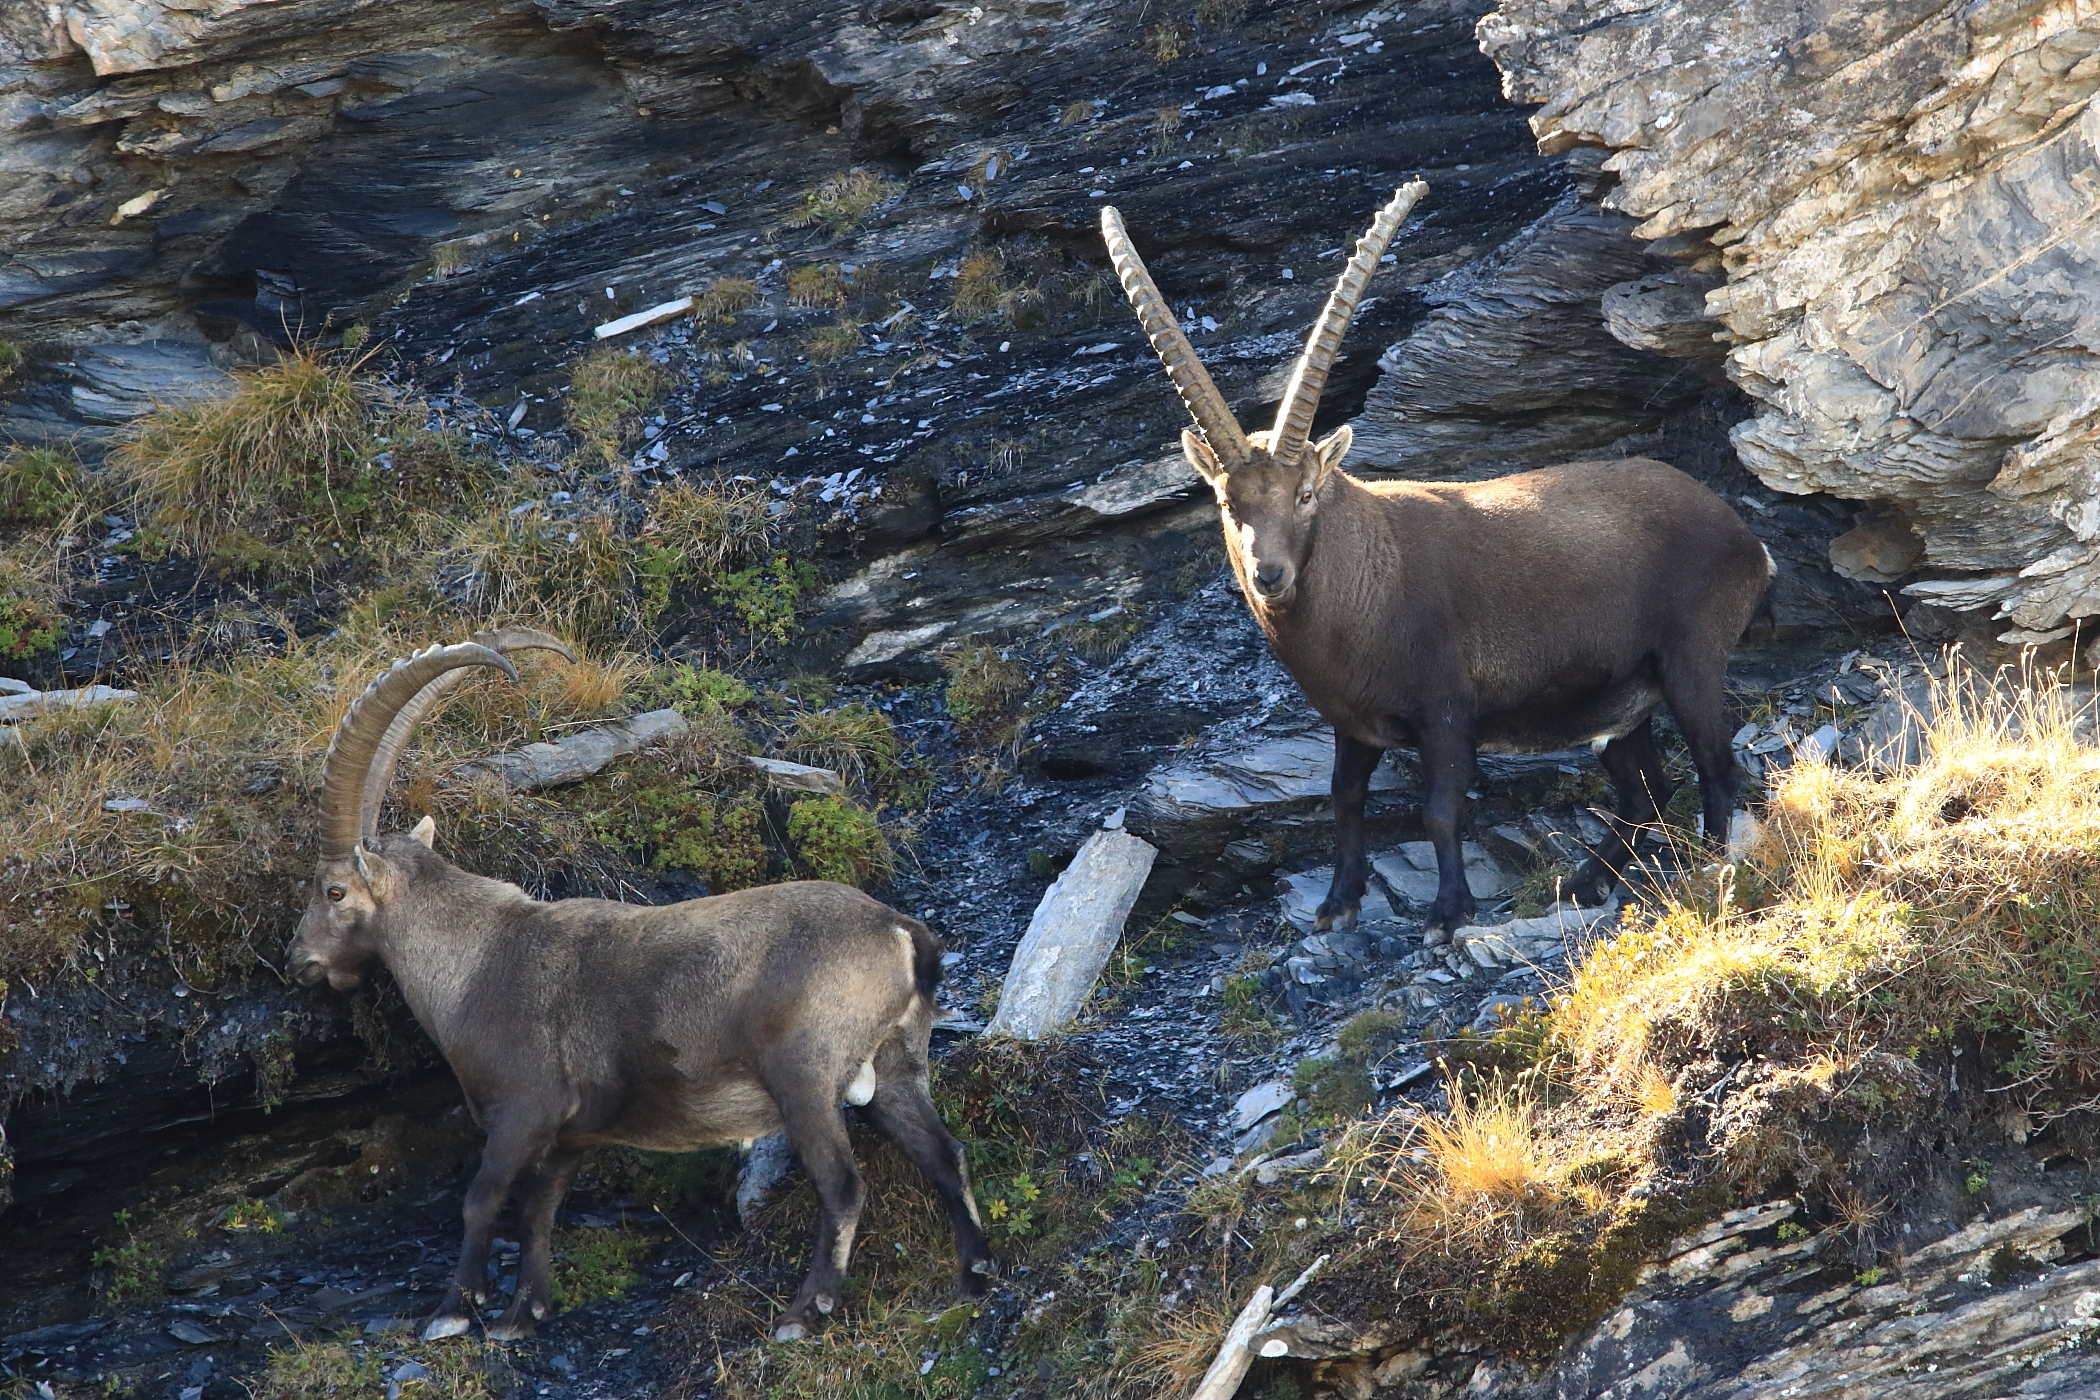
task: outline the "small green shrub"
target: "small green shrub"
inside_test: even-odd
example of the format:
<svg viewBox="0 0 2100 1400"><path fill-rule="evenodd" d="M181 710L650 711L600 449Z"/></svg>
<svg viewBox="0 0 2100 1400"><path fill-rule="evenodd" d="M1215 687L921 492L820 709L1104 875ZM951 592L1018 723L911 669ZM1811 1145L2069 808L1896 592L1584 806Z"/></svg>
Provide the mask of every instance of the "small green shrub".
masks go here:
<svg viewBox="0 0 2100 1400"><path fill-rule="evenodd" d="M778 554L767 562L716 576L710 588L717 602L728 608L749 631L784 644L793 627L798 608L806 591L814 586L818 577L813 565Z"/></svg>
<svg viewBox="0 0 2100 1400"><path fill-rule="evenodd" d="M945 693L948 710L957 723L968 727L1010 716L1016 702L1032 689L1032 679L1026 668L989 645L969 645L943 658L949 677Z"/></svg>
<svg viewBox="0 0 2100 1400"><path fill-rule="evenodd" d="M79 463L68 453L53 449L17 447L0 454L0 524L56 525L76 510L84 508L90 483Z"/></svg>
<svg viewBox="0 0 2100 1400"><path fill-rule="evenodd" d="M160 1245L140 1238L131 1228L131 1212L119 1209L112 1219L125 1232L122 1239L98 1248L90 1258L94 1267L108 1270L104 1293L112 1302L159 1297L163 1290L163 1279L168 1263L166 1252Z"/></svg>
<svg viewBox="0 0 2100 1400"><path fill-rule="evenodd" d="M852 804L831 797L814 797L796 801L789 810L788 835L800 863L811 878L861 886L892 871L895 857L874 815Z"/></svg>
<svg viewBox="0 0 2100 1400"><path fill-rule="evenodd" d="M805 193L801 208L785 221L790 228L824 226L835 236L843 234L860 224L880 205L903 191L902 185L865 170L856 168L820 181Z"/></svg>
<svg viewBox="0 0 2100 1400"><path fill-rule="evenodd" d="M21 594L0 593L0 658L20 659L50 651L58 645L64 634L64 618L37 600Z"/></svg>
<svg viewBox="0 0 2100 1400"><path fill-rule="evenodd" d="M249 1232L263 1234L277 1234L283 1231L286 1221L285 1213L266 1202L258 1199L240 1199L228 1208L220 1223L222 1229L232 1232Z"/></svg>
<svg viewBox="0 0 2100 1400"><path fill-rule="evenodd" d="M681 664L673 669L667 686L681 712L700 714L737 707L750 702L755 697L752 688L736 676L717 670Z"/></svg>
<svg viewBox="0 0 2100 1400"><path fill-rule="evenodd" d="M602 1300L620 1298L639 1281L639 1268L652 1243L648 1238L622 1229L584 1229L557 1229L554 1239L554 1259L551 1274L551 1303L560 1311Z"/></svg>

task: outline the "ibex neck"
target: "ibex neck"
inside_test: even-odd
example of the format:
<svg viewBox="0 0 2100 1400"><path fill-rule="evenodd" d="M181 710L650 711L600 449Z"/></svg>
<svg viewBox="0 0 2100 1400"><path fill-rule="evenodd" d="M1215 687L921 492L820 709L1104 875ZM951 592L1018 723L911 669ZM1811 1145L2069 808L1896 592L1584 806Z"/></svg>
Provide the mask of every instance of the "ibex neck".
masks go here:
<svg viewBox="0 0 2100 1400"><path fill-rule="evenodd" d="M419 1023L444 1049L471 987L511 939L520 921L536 903L517 886L472 874L433 857L425 860L405 892L389 906L382 957Z"/></svg>

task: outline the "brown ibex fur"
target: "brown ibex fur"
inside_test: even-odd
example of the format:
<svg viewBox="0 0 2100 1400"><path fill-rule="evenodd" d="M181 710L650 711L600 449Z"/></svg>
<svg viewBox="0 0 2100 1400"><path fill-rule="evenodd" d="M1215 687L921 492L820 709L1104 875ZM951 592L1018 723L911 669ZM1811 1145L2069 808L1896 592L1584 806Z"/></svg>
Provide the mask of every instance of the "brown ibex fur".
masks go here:
<svg viewBox="0 0 2100 1400"><path fill-rule="evenodd" d="M512 885L463 871L435 854L429 817L408 834L376 837L377 809L401 746L434 699L474 665L512 671L502 652L524 646L566 648L546 635L515 628L399 661L352 706L331 746L324 783L321 854L309 903L290 953L291 974L304 985L356 986L372 962L383 963L455 1073L487 1144L464 1204L465 1231L454 1284L425 1327L426 1338L466 1332L485 1297L490 1235L506 1199L521 1186L524 1241L515 1298L489 1335L524 1337L549 1310L551 1227L586 1146L614 1143L679 1152L784 1132L816 1187L821 1207L813 1267L776 1327L780 1339L800 1337L836 1305L864 1193L839 1105L849 1102L901 1149L941 1194L954 1229L965 1291L981 1292L993 1264L970 1192L963 1153L929 1099L927 1050L943 950L928 928L850 887L824 882L791 882L654 908L580 897L542 903Z"/></svg>
<svg viewBox="0 0 2100 1400"><path fill-rule="evenodd" d="M1372 771L1388 747L1417 748L1425 784L1424 826L1438 856L1439 888L1426 916L1428 929L1459 927L1476 912L1460 856L1460 803L1481 748L1543 752L1591 742L1616 789L1616 820L1570 892L1584 903L1607 899L1631 853L1632 829L1656 820L1672 792L1650 727L1653 709L1667 702L1698 771L1707 839L1725 839L1738 788L1723 702L1724 669L1771 576L1771 559L1738 516L1708 488L1663 463L1646 459L1568 464L1477 483L1364 482L1338 469L1352 438L1346 425L1315 444L1309 436L1321 389L1355 308L1386 247L1425 188L1419 181L1398 191L1357 246L1300 357L1270 431L1244 434L1149 277L1114 208L1103 208L1103 232L1126 293L1200 432L1183 432L1184 454L1217 495L1228 555L1249 607L1281 662L1335 732L1336 869L1316 926L1347 927L1357 919L1368 876L1362 813Z"/></svg>

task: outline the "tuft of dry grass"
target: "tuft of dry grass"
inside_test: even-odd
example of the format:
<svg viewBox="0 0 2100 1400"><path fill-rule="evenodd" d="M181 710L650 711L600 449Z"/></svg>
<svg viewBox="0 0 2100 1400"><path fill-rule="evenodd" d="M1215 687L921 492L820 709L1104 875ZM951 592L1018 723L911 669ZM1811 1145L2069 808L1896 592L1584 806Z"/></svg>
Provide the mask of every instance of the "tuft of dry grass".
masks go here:
<svg viewBox="0 0 2100 1400"><path fill-rule="evenodd" d="M813 364L827 364L850 358L862 348L864 341L860 330L849 318L842 316L838 321L813 328L803 336L803 351Z"/></svg>
<svg viewBox="0 0 2100 1400"><path fill-rule="evenodd" d="M571 368L571 386L565 408L565 421L585 445L596 449L610 464L619 461L622 447L641 416L668 386L668 374L646 355L606 346L594 350Z"/></svg>
<svg viewBox="0 0 2100 1400"><path fill-rule="evenodd" d="M827 177L806 191L800 208L784 221L791 228L822 226L834 236L841 235L858 226L881 205L903 192L903 185L864 169L856 168L841 174Z"/></svg>
<svg viewBox="0 0 2100 1400"><path fill-rule="evenodd" d="M837 771L852 786L863 788L893 779L901 767L902 744L888 716L874 707L859 702L821 711L806 711L798 715L785 740L785 750L794 760Z"/></svg>
<svg viewBox="0 0 2100 1400"><path fill-rule="evenodd" d="M757 304L760 298L760 288L756 282L746 278L727 277L715 279L696 299L695 316L702 325L727 323Z"/></svg>
<svg viewBox="0 0 2100 1400"><path fill-rule="evenodd" d="M0 453L0 525L49 526L62 531L69 529L97 507L96 484L71 453L55 449L17 446Z"/></svg>
<svg viewBox="0 0 2100 1400"><path fill-rule="evenodd" d="M323 543L345 539L378 496L370 420L378 392L349 363L308 349L283 354L276 365L238 374L236 392L223 399L165 407L133 428L110 456L110 464L169 544L201 555L235 534L274 540L296 532Z"/></svg>
<svg viewBox="0 0 2100 1400"><path fill-rule="evenodd" d="M2100 875L2100 757L2083 736L2078 695L2061 684L1990 684L1958 670L1940 684L1924 729L1924 759L1882 776L1815 763L1794 764L1776 786L1758 841L1740 867L1641 920L1584 959L1552 1013L1557 1043L1582 1073L1636 1092L1649 1073L1669 1074L1693 1048L1741 1037L1757 1045L1779 1024L1790 1047L1835 1053L1846 1045L1932 1046L1959 1034L2000 1032L2020 1043L2009 1069L2023 1083L2100 1081Z"/></svg>
<svg viewBox="0 0 2100 1400"><path fill-rule="evenodd" d="M949 678L945 693L949 712L957 723L966 727L998 721L1011 716L1018 702L1033 689L1033 679L1025 667L988 645L970 644L942 657Z"/></svg>
<svg viewBox="0 0 2100 1400"><path fill-rule="evenodd" d="M805 264L789 272L786 279L786 291L791 305L802 307L842 307L847 299L846 281L837 263Z"/></svg>

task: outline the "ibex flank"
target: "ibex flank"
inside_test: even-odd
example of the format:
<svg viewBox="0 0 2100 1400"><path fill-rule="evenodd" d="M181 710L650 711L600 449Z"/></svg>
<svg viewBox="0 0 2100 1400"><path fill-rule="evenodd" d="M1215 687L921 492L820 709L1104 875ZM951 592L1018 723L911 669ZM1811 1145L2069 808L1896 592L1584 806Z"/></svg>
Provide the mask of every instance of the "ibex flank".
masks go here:
<svg viewBox="0 0 2100 1400"><path fill-rule="evenodd" d="M1352 442L1347 425L1315 443L1310 436L1323 385L1357 305L1390 242L1427 186L1417 181L1397 191L1356 246L1299 357L1269 430L1245 434L1160 294L1113 207L1103 207L1102 230L1119 279L1196 428L1181 434L1186 457L1216 493L1228 557L1253 615L1280 660L1336 734L1332 790L1338 859L1316 926L1345 929L1357 920L1368 874L1362 812L1372 771L1388 747L1416 748L1426 788L1424 824L1438 856L1439 884L1425 921L1429 930L1458 928L1476 913L1460 855L1460 805L1480 748L1539 752L1592 743L1616 789L1615 820L1568 892L1585 904L1608 899L1630 855L1634 828L1655 821L1672 792L1651 728L1651 712L1666 702L1692 752L1708 840L1725 838L1738 787L1723 701L1724 670L1772 575L1772 560L1739 517L1709 489L1662 462L1642 458L1561 465L1476 483L1364 482L1338 469Z"/></svg>
<svg viewBox="0 0 2100 1400"><path fill-rule="evenodd" d="M962 1149L943 1125L928 1094L927 1049L943 950L931 931L853 888L825 882L790 882L654 908L586 898L539 902L514 885L473 875L438 857L428 816L408 834L378 836L379 805L403 745L439 697L477 666L516 674L504 653L521 648L568 649L547 634L512 628L402 659L372 684L346 714L326 757L317 875L288 960L300 984L354 988L374 962L383 963L454 1071L487 1142L464 1204L465 1230L455 1282L424 1328L426 1339L467 1332L486 1297L490 1233L508 1196L521 1191L524 1243L514 1300L488 1333L503 1340L529 1335L549 1310L551 1226L587 1146L616 1143L662 1151L694 1150L784 1131L820 1196L818 1235L813 1267L775 1328L778 1339L799 1338L836 1307L864 1193L839 1106L848 1102L901 1149L941 1195L955 1233L965 1291L982 1292L993 1264L970 1190Z"/></svg>

